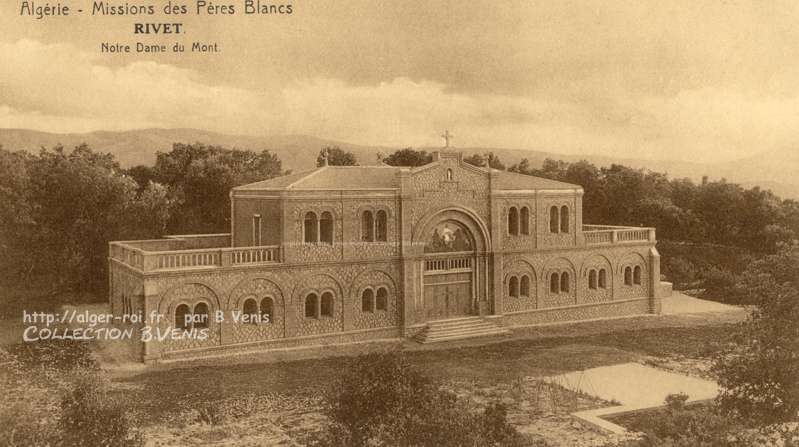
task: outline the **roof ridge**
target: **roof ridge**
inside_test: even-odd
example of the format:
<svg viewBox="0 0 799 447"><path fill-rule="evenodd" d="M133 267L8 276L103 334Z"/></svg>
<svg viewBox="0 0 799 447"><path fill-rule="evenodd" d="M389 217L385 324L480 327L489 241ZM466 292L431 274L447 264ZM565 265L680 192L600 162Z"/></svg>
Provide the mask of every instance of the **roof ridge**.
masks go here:
<svg viewBox="0 0 799 447"><path fill-rule="evenodd" d="M286 186L285 189L291 189L297 184L315 175L323 170L329 166L324 166L322 167L318 167L314 170L312 170L306 175L304 175L298 179L291 183Z"/></svg>

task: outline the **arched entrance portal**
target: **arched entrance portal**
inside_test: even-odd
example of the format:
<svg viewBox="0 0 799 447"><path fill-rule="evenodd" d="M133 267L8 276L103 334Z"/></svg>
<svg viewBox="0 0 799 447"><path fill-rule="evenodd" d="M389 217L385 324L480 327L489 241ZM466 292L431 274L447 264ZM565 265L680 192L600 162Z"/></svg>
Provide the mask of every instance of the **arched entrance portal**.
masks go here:
<svg viewBox="0 0 799 447"><path fill-rule="evenodd" d="M478 293L478 272L483 258L477 254L482 243L477 241L469 228L458 220L441 216L437 223L426 228L426 236L424 248L423 273L423 314L426 321L460 317L478 313L478 296L483 295Z"/></svg>

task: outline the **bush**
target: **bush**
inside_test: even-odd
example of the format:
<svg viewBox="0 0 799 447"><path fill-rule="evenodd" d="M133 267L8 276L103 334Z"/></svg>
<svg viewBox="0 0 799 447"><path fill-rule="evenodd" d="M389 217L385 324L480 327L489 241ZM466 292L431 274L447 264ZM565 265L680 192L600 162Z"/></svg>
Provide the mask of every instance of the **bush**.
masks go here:
<svg viewBox="0 0 799 447"><path fill-rule="evenodd" d="M722 302L733 304L741 304L742 299L736 287L736 277L731 271L713 266L701 272L702 281L702 285L705 290L704 295Z"/></svg>
<svg viewBox="0 0 799 447"><path fill-rule="evenodd" d="M112 398L107 394L100 378L93 374L79 376L75 382L73 387L63 398L60 405L61 412L57 427L58 433L56 445L71 446L79 445L84 446L140 446L143 442L141 434L133 428L131 422L127 417L122 403Z"/></svg>
<svg viewBox="0 0 799 447"><path fill-rule="evenodd" d="M742 447L750 445L743 441L739 428L733 421L725 417L717 411L716 407L710 404L687 406L686 402L689 396L681 394L667 396L665 400L666 408L654 415L649 413L644 417L636 417L633 429L643 433L642 439L627 443L629 447Z"/></svg>
<svg viewBox="0 0 799 447"><path fill-rule="evenodd" d="M680 290L684 290L691 287L696 282L696 268L693 263L682 257L676 256L672 257L664 258L663 269L663 273L673 284L675 289Z"/></svg>
<svg viewBox="0 0 799 447"><path fill-rule="evenodd" d="M0 406L0 445L21 446L136 446L142 443L141 435L132 427L132 421L126 416L124 404L109 394L107 380L99 368L86 343L63 341L29 343L12 346L7 352L0 350L0 387L3 391L4 405Z"/></svg>
<svg viewBox="0 0 799 447"><path fill-rule="evenodd" d="M355 359L350 367L346 369L327 395L325 413L332 422L316 441L317 445L342 446L518 446L530 444L507 421L507 409L500 404L490 404L481 412L476 413L464 402L451 393L441 390L433 381L413 370L400 354L391 353L362 356Z"/></svg>
<svg viewBox="0 0 799 447"><path fill-rule="evenodd" d="M736 338L729 348L718 355L714 367L722 389L719 400L722 409L729 416L751 421L761 425L795 421L799 415L799 325L799 244L782 247L780 252L753 263L743 276L740 286L742 291L759 305L748 321L742 324Z"/></svg>

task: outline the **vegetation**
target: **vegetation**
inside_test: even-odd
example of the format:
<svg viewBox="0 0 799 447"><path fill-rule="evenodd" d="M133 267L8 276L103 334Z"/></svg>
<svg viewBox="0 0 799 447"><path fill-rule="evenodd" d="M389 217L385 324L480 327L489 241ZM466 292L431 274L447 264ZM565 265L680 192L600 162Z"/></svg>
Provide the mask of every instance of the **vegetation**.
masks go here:
<svg viewBox="0 0 799 447"><path fill-rule="evenodd" d="M729 293L735 279L753 259L776 252L780 244L789 243L799 237L799 202L792 200L782 200L771 193L757 188L746 189L724 180L697 184L687 179L669 179L665 174L638 170L619 165L599 168L585 161L569 163L547 159L540 169L532 167L527 159L511 166L509 171L582 185L585 191L583 199L583 222L616 225L653 226L657 228L660 249L664 260L661 271L680 288L705 288L705 294L713 299L729 300Z"/></svg>
<svg viewBox="0 0 799 447"><path fill-rule="evenodd" d="M2 278L19 278L22 283L29 283L34 279L51 284L51 292L76 291L102 292L106 286L108 241L157 238L164 234L229 232L229 190L235 186L280 175L282 171L280 159L267 151L257 153L214 146L175 144L170 153L159 153L154 167L138 166L126 171L122 170L112 155L95 152L84 144L69 151L60 146L33 155L22 152L11 152L0 149L0 245L5 253L0 262Z"/></svg>
<svg viewBox="0 0 799 447"><path fill-rule="evenodd" d="M528 445L525 440L507 421L507 411L501 403L491 403L480 413L473 413L468 405L453 394L443 390L436 383L414 370L401 354L389 353L377 355L368 355L357 358L350 368L346 369L330 390L325 411L331 422L318 441L318 445L343 446L363 446L380 445L403 446L514 446Z"/></svg>
<svg viewBox="0 0 799 447"><path fill-rule="evenodd" d="M229 232L230 207L229 194L233 187L275 177L283 174L281 159L267 150L258 153L247 150L229 149L218 146L208 146L198 143L189 145L176 143L169 153L158 152L155 165L152 169L152 180L166 186L176 203L167 225L167 233L173 234Z"/></svg>
<svg viewBox="0 0 799 447"><path fill-rule="evenodd" d="M92 290L105 284L108 241L124 237L133 238L155 236L163 231L172 202L163 186L151 182L142 188L123 173L111 155L96 153L84 145L68 152L59 146L51 150L44 150L37 156L0 150L0 200L3 218L0 243L6 253L0 261L0 270L8 277L17 276L26 282L39 275L48 275L55 290Z"/></svg>
<svg viewBox="0 0 799 447"><path fill-rule="evenodd" d="M758 305L748 321L743 324L732 345L717 358L715 370L722 388L719 403L721 410L731 417L748 420L758 424L772 424L799 420L799 326L799 243L782 246L779 252L754 262L746 271L737 287L738 293L750 296Z"/></svg>
<svg viewBox="0 0 799 447"><path fill-rule="evenodd" d="M40 343L13 346L9 351L0 350L0 363L4 364L0 372L0 384L4 393L4 404L0 410L0 445L19 446L72 446L76 445L97 446L142 446L142 436L129 416L129 409L121 398L112 395L108 392L110 384L85 343L75 342L42 342Z"/></svg>
<svg viewBox="0 0 799 447"><path fill-rule="evenodd" d="M636 447L667 446L671 447L708 446L799 445L799 354L799 254L799 243L781 246L778 252L754 262L748 267L734 286L734 293L750 296L758 304L749 319L738 327L725 348L716 352L713 371L722 390L715 403L691 407L684 405L688 396L670 396L667 400L667 409L654 417L650 414L624 418L618 422L645 434L641 441L634 443Z"/></svg>
<svg viewBox="0 0 799 447"><path fill-rule="evenodd" d="M382 162L389 165L394 166L415 167L422 166L431 162L432 162L432 155L423 150L415 150L411 147L399 150L387 156L382 158Z"/></svg>
<svg viewBox="0 0 799 447"><path fill-rule="evenodd" d="M320 149L316 162L317 167L325 166L325 160L327 161L327 165L334 166L354 166L358 165L357 158L353 153L345 151L336 146L328 147L330 146Z"/></svg>
<svg viewBox="0 0 799 447"><path fill-rule="evenodd" d="M491 168L501 170L505 170L506 168L499 158L493 152L489 152L485 154L474 154L463 159L464 162L480 167L485 167L487 166Z"/></svg>
<svg viewBox="0 0 799 447"><path fill-rule="evenodd" d="M121 169L112 155L95 152L83 144L68 152L61 146L34 155L0 150L0 245L9 254L0 261L0 270L5 278L18 277L26 282L45 275L54 293L66 291L103 291L106 286L107 241L153 238L168 234L228 232L230 207L228 194L231 187L284 174L280 159L268 151L256 152L204 145L177 143L170 152L158 153L155 165ZM568 163L547 159L541 168L532 167L526 159L509 167L510 171L579 184L584 187L584 223L657 226L665 276L682 289L704 289L706 295L728 301L747 302L744 296L731 294L737 278L751 261L776 252L778 245L796 239L799 234L799 201L781 199L758 188L746 189L724 181L697 184L685 179L668 179L666 175L615 165L599 168L587 162ZM418 166L431 162L432 154L407 147L382 158L387 165ZM336 147L322 148L316 163L321 163L325 152L331 165L352 165L358 163L353 154ZM504 170L504 165L492 152L465 157L468 163Z"/></svg>

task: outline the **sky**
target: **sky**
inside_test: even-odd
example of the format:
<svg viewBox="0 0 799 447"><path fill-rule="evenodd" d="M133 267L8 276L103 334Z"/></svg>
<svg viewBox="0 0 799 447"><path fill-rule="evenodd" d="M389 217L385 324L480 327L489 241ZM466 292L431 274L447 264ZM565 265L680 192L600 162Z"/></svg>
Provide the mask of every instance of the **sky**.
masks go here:
<svg viewBox="0 0 799 447"><path fill-rule="evenodd" d="M282 0L292 4L292 15L249 16L191 15L184 17L93 17L88 14L38 19L20 16L20 0L0 0L0 128L25 128L53 132L81 132L146 128L194 128L245 135L303 134L366 145L395 146L439 146L444 128L453 132L455 147L501 147L650 159L675 159L706 162L725 161L793 147L799 124L799 3L788 1L648 0L522 1L368 0ZM101 42L137 43L218 42L221 52L214 54L102 54ZM178 36L134 36L133 23L175 21L184 23L185 34ZM70 7L91 9L92 0L60 0ZM155 0L128 0L128 4L166 4ZM216 4L233 3L239 7L243 0L214 0ZM196 0L172 0L192 6Z"/></svg>

